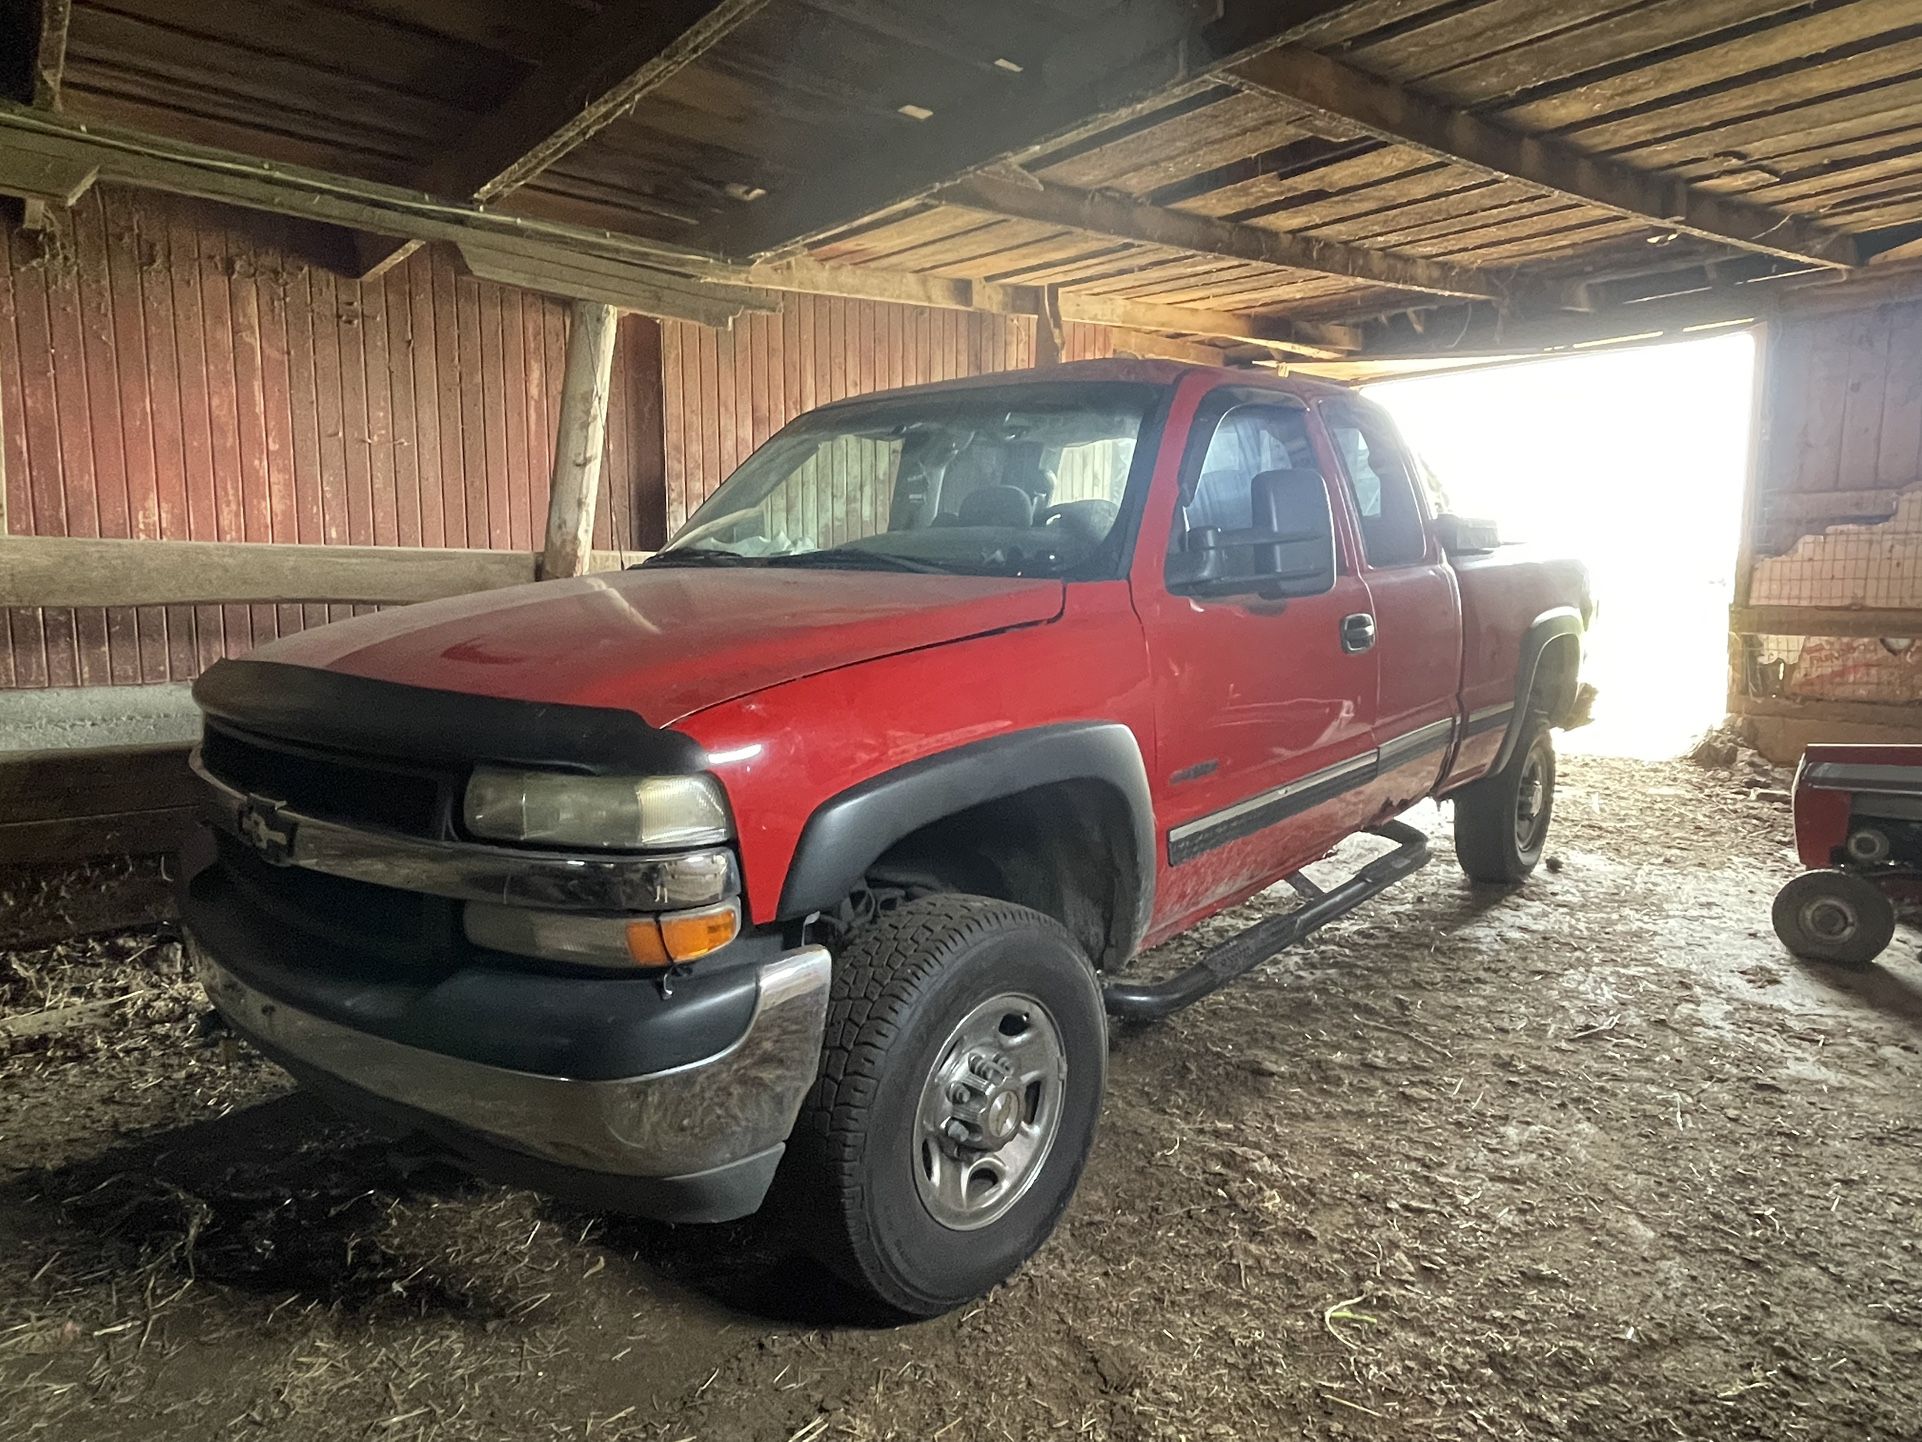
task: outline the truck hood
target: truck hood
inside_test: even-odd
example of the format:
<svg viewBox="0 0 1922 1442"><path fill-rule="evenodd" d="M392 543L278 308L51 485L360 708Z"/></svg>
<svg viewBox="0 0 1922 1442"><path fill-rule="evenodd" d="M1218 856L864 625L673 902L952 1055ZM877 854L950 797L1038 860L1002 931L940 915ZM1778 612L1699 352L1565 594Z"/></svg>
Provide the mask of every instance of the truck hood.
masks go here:
<svg viewBox="0 0 1922 1442"><path fill-rule="evenodd" d="M541 583L425 603L342 621L273 642L253 653L258 660L321 668L390 682L505 698L611 707L637 712L653 726L666 726L702 709L781 683L883 656L1053 619L1061 613L1065 589L1060 581L823 570L801 572L661 567Z"/></svg>

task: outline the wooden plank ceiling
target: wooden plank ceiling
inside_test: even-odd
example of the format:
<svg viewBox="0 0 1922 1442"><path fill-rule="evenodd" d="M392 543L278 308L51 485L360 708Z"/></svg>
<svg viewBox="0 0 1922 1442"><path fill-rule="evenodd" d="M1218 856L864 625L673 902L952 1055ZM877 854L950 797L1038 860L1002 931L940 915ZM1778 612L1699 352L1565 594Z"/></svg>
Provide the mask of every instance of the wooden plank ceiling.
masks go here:
<svg viewBox="0 0 1922 1442"><path fill-rule="evenodd" d="M1065 301L1131 302L1340 324L1365 352L1402 353L1458 331L1488 339L1574 310L1739 292L1782 277L1845 271L1922 236L1922 9L1912 0L1370 0L1252 4L1233 0L662 0L642 23L585 0L225 0L74 0L57 105L72 118L475 202L512 214L601 229L744 263L765 256L1014 287L1057 287ZM398 250L391 242L360 249L363 269Z"/></svg>

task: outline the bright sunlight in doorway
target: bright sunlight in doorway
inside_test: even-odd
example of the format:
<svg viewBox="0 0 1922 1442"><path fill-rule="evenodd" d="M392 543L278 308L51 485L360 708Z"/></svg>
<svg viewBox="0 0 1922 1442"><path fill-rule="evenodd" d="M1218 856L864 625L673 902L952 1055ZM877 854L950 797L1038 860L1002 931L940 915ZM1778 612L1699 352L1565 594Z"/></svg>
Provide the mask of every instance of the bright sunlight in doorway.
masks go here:
<svg viewBox="0 0 1922 1442"><path fill-rule="evenodd" d="M1504 537L1580 557L1590 566L1600 606L1585 673L1601 690L1595 725L1569 735L1566 749L1647 757L1673 756L1724 715L1727 620L1747 457L1755 346L1747 333L1376 384L1368 393L1393 411L1409 439L1438 473L1455 511L1499 519Z"/></svg>

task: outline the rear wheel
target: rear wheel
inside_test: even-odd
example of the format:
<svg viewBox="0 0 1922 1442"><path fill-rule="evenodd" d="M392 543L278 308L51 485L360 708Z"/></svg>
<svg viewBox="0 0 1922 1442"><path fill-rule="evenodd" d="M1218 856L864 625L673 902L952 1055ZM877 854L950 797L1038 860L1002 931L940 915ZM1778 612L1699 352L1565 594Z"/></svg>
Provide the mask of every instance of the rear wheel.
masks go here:
<svg viewBox="0 0 1922 1442"><path fill-rule="evenodd" d="M1888 896L1862 876L1837 870L1818 870L1795 877L1780 890L1772 908L1772 923L1781 942L1796 956L1845 965L1866 965L1882 952L1893 938L1895 922L1894 906Z"/></svg>
<svg viewBox="0 0 1922 1442"><path fill-rule="evenodd" d="M1473 783L1455 795L1454 839L1457 858L1464 872L1474 881L1493 884L1516 884L1531 874L1541 858L1553 810L1556 761L1549 729L1538 722L1533 724L1504 768Z"/></svg>
<svg viewBox="0 0 1922 1442"><path fill-rule="evenodd" d="M788 1148L789 1198L809 1210L800 1219L818 1256L846 1280L900 1313L926 1317L951 1309L1011 1275L1049 1236L1073 1192L1093 1141L1105 1077L1106 1032L1099 990L1086 958L1061 926L1026 908L976 896L925 897L885 912L853 934L837 954L822 1067Z"/></svg>

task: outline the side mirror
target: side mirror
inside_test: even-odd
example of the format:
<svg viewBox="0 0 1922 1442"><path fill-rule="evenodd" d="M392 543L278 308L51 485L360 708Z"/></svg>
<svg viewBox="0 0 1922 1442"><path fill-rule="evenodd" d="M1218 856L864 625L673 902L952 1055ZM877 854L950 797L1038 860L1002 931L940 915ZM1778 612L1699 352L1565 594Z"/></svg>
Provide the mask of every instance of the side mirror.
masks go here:
<svg viewBox="0 0 1922 1442"><path fill-rule="evenodd" d="M1498 523L1492 520L1465 517L1445 512L1434 519L1435 531L1444 551L1450 557L1466 557L1493 553L1501 544Z"/></svg>
<svg viewBox="0 0 1922 1442"><path fill-rule="evenodd" d="M1267 600L1318 595L1334 588L1336 569L1333 520L1326 485L1318 471L1279 469L1258 473L1250 481L1251 525L1248 529L1198 528L1187 535L1182 553L1170 561L1170 588L1185 595L1212 596L1253 593Z"/></svg>

